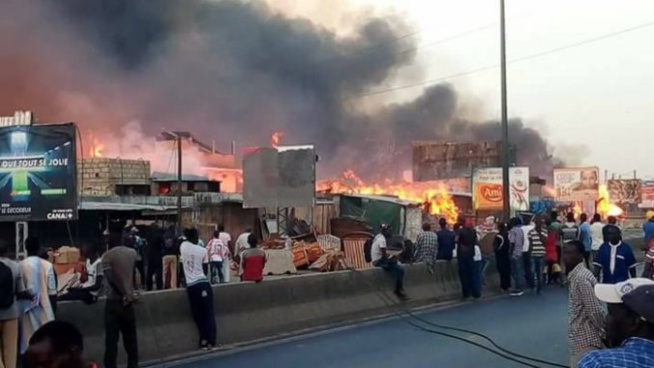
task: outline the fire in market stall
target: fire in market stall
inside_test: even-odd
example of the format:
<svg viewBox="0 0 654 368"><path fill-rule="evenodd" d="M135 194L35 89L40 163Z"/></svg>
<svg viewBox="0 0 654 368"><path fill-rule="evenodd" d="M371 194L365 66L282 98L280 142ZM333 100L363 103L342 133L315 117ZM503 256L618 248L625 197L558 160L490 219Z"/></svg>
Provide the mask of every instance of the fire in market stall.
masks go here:
<svg viewBox="0 0 654 368"><path fill-rule="evenodd" d="M597 213L599 213L604 218L611 216L617 217L621 217L624 212L622 208L611 202L610 195L606 185L599 185L599 191L598 200L596 206Z"/></svg>
<svg viewBox="0 0 654 368"><path fill-rule="evenodd" d="M431 183L427 182L413 183L406 182L398 183L393 183L390 179L385 180L381 183L370 184L366 183L352 170L348 170L343 173L342 178L331 180L326 180L318 183L317 187L317 191L326 193L339 194L360 194L369 195L392 196L396 197L402 200L423 204L425 209L429 214L445 218L450 223L456 222L460 212L454 201L452 196L442 183Z"/></svg>
<svg viewBox="0 0 654 368"><path fill-rule="evenodd" d="M103 152L105 148L104 144L100 143L98 139L97 139L91 132L89 141L91 144L89 151L89 154L91 158L98 158L103 157Z"/></svg>

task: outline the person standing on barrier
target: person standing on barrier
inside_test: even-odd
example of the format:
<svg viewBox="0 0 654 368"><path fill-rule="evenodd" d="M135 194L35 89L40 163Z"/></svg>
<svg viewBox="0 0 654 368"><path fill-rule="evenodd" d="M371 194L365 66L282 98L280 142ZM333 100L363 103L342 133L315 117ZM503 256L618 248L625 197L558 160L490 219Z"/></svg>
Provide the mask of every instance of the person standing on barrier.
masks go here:
<svg viewBox="0 0 654 368"><path fill-rule="evenodd" d="M453 253L456 246L455 235L453 231L448 228L447 220L444 218L440 218L439 223L440 230L437 231L437 245L438 243L436 260L442 260L451 261L453 258Z"/></svg>
<svg viewBox="0 0 654 368"><path fill-rule="evenodd" d="M105 368L117 368L118 341L121 334L127 355L127 368L138 368L138 346L136 320L134 304L138 299L138 294L134 293L135 287L134 283L137 254L135 249L119 244L118 239L112 238L109 242L110 250L105 253L102 258L102 266L104 278L107 286L107 295L105 305L105 347L104 364Z"/></svg>
<svg viewBox="0 0 654 368"><path fill-rule="evenodd" d="M481 269L475 261L475 247L479 245L477 234L475 229L473 228L471 219L460 219L461 226L458 233L457 254L458 269L461 285L463 299L467 299L471 297L477 299L481 297L480 283L481 273Z"/></svg>
<svg viewBox="0 0 654 368"><path fill-rule="evenodd" d="M571 354L571 368L575 366L582 355L589 351L603 348L604 324L604 312L593 291L597 281L591 271L586 268L584 263L585 249L584 243L578 240L574 240L565 244L563 257L566 269L570 270L569 277L569 342Z"/></svg>
<svg viewBox="0 0 654 368"><path fill-rule="evenodd" d="M216 324L213 300L213 292L210 283L203 270L203 265L208 257L206 249L198 245L199 243L199 235L196 228L185 229L185 240L180 247L180 255L186 281L187 292L191 310L199 335L199 348L205 350L212 350L216 345Z"/></svg>
<svg viewBox="0 0 654 368"><path fill-rule="evenodd" d="M396 257L387 255L387 239L391 238L392 234L391 227L386 224L381 224L381 232L373 240L371 248L371 258L373 266L382 268L385 271L394 275L395 279L395 288L394 292L397 297L403 300L409 299L408 298L404 290L404 277L405 271L402 265L400 265Z"/></svg>
<svg viewBox="0 0 654 368"><path fill-rule="evenodd" d="M430 273L434 274L434 268L433 268L437 258L438 240L436 233L432 231L431 224L425 223L422 227L423 231L418 235L415 246L415 260L418 262L425 262Z"/></svg>
<svg viewBox="0 0 654 368"><path fill-rule="evenodd" d="M510 291L511 283L510 258L510 246L509 244L507 227L505 223L500 223L498 226L498 234L494 237L493 247L496 261L496 265L500 280L500 286L502 291L506 293Z"/></svg>
<svg viewBox="0 0 654 368"><path fill-rule="evenodd" d="M513 282L513 289L511 292L511 296L522 296L524 293L522 286L523 272L523 263L522 259L524 242L524 234L521 225L521 220L517 217L510 220L510 228L508 236L511 247L511 271Z"/></svg>
<svg viewBox="0 0 654 368"><path fill-rule="evenodd" d="M654 367L654 307L654 281L640 278L636 278L614 285L601 284L595 286L594 294L601 301L608 304L608 315L605 322L606 330L606 341L609 349L590 352L583 356L576 367L581 368L625 367L634 368Z"/></svg>

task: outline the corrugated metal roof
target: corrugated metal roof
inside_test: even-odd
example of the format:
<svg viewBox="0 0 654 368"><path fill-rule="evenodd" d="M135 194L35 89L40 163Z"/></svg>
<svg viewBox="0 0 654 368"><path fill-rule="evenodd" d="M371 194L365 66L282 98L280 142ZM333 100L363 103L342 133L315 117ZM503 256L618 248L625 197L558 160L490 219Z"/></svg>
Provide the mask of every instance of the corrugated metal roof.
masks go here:
<svg viewBox="0 0 654 368"><path fill-rule="evenodd" d="M143 204L135 204L125 203L109 202L83 201L79 203L79 210L111 211L166 211L176 209L176 206L151 205Z"/></svg>
<svg viewBox="0 0 654 368"><path fill-rule="evenodd" d="M154 172L151 177L153 182L163 182L178 181L177 174L173 173ZM212 181L206 176L197 175L189 174L182 174L182 181L188 182L189 181Z"/></svg>

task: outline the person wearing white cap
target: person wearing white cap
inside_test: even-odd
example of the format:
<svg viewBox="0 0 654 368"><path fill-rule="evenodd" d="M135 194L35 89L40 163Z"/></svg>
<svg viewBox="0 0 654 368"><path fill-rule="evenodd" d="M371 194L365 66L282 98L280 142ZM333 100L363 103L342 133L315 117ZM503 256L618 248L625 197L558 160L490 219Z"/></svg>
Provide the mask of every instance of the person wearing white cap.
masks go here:
<svg viewBox="0 0 654 368"><path fill-rule="evenodd" d="M654 367L654 281L646 278L633 278L616 284L597 284L594 291L597 298L601 301L607 303L609 313L606 319L606 343L610 349L594 351L584 355L576 368L628 368Z"/></svg>

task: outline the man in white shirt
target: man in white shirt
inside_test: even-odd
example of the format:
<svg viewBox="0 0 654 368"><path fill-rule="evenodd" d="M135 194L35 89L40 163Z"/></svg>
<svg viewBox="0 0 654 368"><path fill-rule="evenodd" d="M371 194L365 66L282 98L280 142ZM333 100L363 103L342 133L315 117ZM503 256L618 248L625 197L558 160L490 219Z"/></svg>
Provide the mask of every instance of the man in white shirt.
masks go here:
<svg viewBox="0 0 654 368"><path fill-rule="evenodd" d="M594 260L597 253L601 246L604 242L603 231L605 225L602 223L600 214L595 214L592 219L590 227L591 243L591 260Z"/></svg>
<svg viewBox="0 0 654 368"><path fill-rule="evenodd" d="M389 225L383 224L381 226L381 232L373 240L370 253L373 266L382 268L385 271L394 274L396 284L394 293L401 299L404 300L408 299L404 290L404 278L405 270L399 263L395 256L389 257L387 253L387 241L392 235L391 229Z"/></svg>
<svg viewBox="0 0 654 368"><path fill-rule="evenodd" d="M208 256L206 249L199 245L199 235L197 229L191 228L184 231L185 238L180 247L180 258L184 272L184 276L186 281L187 292L193 317L198 331L200 343L200 348L204 350L212 350L216 345L216 333L217 335L213 298L213 292L210 283L203 270L203 264L207 262Z"/></svg>
<svg viewBox="0 0 654 368"><path fill-rule="evenodd" d="M251 232L253 231L250 229L246 229L245 232L239 235L236 241L235 247L234 254L240 256L240 253L246 249L247 249L251 248L248 242L248 238Z"/></svg>
<svg viewBox="0 0 654 368"><path fill-rule="evenodd" d="M528 287L533 290L535 288L534 277L534 272L538 272L532 269L531 255L529 251L530 249L530 240L529 233L535 229L535 224L532 220L531 222L527 224L522 226L524 240L522 252L522 257L524 273L525 280Z"/></svg>
<svg viewBox="0 0 654 368"><path fill-rule="evenodd" d="M225 231L225 227L223 224L219 224L217 228L218 233L219 231L218 237L222 242L225 245L231 250L232 248L232 240L231 235L227 232Z"/></svg>

